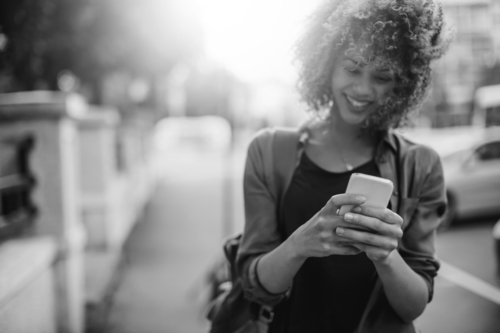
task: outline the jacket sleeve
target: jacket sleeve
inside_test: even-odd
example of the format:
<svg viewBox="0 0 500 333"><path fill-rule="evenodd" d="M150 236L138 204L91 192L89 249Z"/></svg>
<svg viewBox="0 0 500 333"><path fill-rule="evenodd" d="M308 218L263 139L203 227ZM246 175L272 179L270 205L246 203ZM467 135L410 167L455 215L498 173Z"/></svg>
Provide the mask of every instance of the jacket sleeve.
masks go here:
<svg viewBox="0 0 500 333"><path fill-rule="evenodd" d="M412 193L411 198L402 198L402 212L403 216L410 219L407 227L404 232L399 251L409 266L417 273L423 277L427 284L429 292L428 301L432 300L433 295L434 279L440 266L439 262L435 256L435 250L436 230L446 209L446 198L443 171L439 157L435 151L426 147L420 146L414 157L413 161L416 171L412 180L419 179L423 180L420 185L412 184L410 188L418 193Z"/></svg>
<svg viewBox="0 0 500 333"><path fill-rule="evenodd" d="M281 294L274 294L267 291L259 281L256 269L258 261L263 255L273 250L281 244L281 238L278 230L276 198L271 189L273 185L272 172L272 160L269 151L273 133L269 131L263 131L253 139L249 147L245 167L244 178L245 227L238 253L236 263L246 298L259 303L273 306L287 297L290 289Z"/></svg>

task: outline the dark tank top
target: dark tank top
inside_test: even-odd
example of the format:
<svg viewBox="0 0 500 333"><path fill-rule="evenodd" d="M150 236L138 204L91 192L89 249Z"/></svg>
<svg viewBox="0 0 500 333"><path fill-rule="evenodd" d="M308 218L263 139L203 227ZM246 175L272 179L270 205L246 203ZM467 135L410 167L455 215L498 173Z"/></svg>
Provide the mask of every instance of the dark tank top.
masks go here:
<svg viewBox="0 0 500 333"><path fill-rule="evenodd" d="M275 309L275 318L270 328L270 333L297 333L312 332L316 333L329 332L352 333L357 326L376 280L376 272L373 264L363 252L357 255L336 255L320 258L308 258L298 272L294 278L292 291L289 299L278 305ZM306 222L318 212L333 195L345 193L350 175L354 173L362 173L376 176L380 176L376 163L372 160L348 172L335 173L324 170L311 161L304 152L299 165L295 171L290 185L285 195L281 217L284 235L288 237L300 226Z"/></svg>

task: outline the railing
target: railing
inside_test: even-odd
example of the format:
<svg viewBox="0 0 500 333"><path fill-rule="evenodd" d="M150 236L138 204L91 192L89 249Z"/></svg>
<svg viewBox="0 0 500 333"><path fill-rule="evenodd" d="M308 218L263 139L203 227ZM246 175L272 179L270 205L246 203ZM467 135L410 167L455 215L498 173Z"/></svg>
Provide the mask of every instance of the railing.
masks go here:
<svg viewBox="0 0 500 333"><path fill-rule="evenodd" d="M33 139L30 137L25 137L19 140L13 140L6 143L12 146L14 151L9 161L2 161L3 163L10 162L8 171L17 172L6 175L0 176L0 241L18 234L31 224L36 214L36 209L31 200L31 194L34 183L33 177L30 174L27 161L29 153L33 145Z"/></svg>
<svg viewBox="0 0 500 333"><path fill-rule="evenodd" d="M110 281L122 258L122 246L134 224L138 219L153 187L152 166L145 143L149 137L149 119L135 118L121 121L118 111L89 106L81 96L59 92L37 91L0 94L0 269L0 328L0 332L38 332L83 333L86 328L100 330L100 325L85 326L86 314L89 320L103 315L88 310L105 308L110 289L114 287ZM27 292L28 284L14 288L5 280L17 282L22 280L24 271L13 271L6 263L20 263L21 268L42 269L45 281L33 286L34 297ZM49 237L55 247L40 259L44 267L30 267L35 261L27 254L47 246L36 244L33 251L25 251L24 245L38 237ZM16 292L15 297L1 297L3 292ZM27 325L40 326L41 320L46 326L31 330ZM24 313L36 313L26 322ZM22 295L29 295L23 302L19 301ZM31 319L36 315L41 319L37 322ZM12 234L21 231L23 238ZM48 259L50 252L57 260ZM13 249L9 244L21 244ZM1 275L5 271L8 276Z"/></svg>

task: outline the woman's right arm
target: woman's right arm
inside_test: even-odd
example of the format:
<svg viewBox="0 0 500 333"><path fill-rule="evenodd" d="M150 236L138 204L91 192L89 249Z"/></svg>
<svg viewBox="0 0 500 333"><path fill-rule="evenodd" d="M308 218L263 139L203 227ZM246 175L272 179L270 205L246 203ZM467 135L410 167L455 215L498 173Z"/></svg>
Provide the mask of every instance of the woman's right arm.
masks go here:
<svg viewBox="0 0 500 333"><path fill-rule="evenodd" d="M278 227L276 212L276 199L270 189L272 185L272 180L266 177L273 172L265 172L265 165L263 161L265 145L269 143L271 132L263 132L253 140L249 147L244 176L245 227L237 258L237 267L240 273L243 288L248 299L261 303L272 305L278 303L284 298L292 283L293 278L305 260L312 256L317 257L335 254L356 254L360 251L349 246L339 243L340 237L334 232L337 226L349 227L343 219L336 215L336 211L340 206L349 204L353 205L360 204L363 200L352 195L344 194L332 197L322 210L296 230L288 239L282 242Z"/></svg>
<svg viewBox="0 0 500 333"><path fill-rule="evenodd" d="M257 275L257 263L261 257L279 247L282 242L278 227L274 194L270 188L274 181L269 178L270 172L265 170L266 166L263 159L272 139L273 134L269 131L263 131L252 140L248 149L244 174L245 227L239 248L236 263L243 289L247 298L258 303L273 305L287 297L286 292L275 294L269 292L262 286Z"/></svg>

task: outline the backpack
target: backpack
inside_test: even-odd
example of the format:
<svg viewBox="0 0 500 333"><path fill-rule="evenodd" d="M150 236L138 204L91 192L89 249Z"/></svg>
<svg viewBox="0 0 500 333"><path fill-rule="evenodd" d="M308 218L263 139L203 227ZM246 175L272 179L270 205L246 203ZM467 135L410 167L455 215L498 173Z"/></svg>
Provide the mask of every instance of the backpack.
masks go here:
<svg viewBox="0 0 500 333"><path fill-rule="evenodd" d="M228 238L224 243L223 250L226 259L225 263L229 278L218 281L214 298L210 304L206 316L211 322L210 333L266 333L269 325L272 321L274 313L272 307L253 302L245 298L244 293L235 263L239 246L242 238L242 233ZM287 182L287 178L291 177L294 168L297 155L298 132L294 130L280 129L266 129L270 137L269 142L265 146L263 156L266 164L272 167L264 169L266 173L274 173L266 176L274 181L270 188L279 202Z"/></svg>

